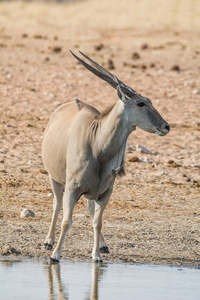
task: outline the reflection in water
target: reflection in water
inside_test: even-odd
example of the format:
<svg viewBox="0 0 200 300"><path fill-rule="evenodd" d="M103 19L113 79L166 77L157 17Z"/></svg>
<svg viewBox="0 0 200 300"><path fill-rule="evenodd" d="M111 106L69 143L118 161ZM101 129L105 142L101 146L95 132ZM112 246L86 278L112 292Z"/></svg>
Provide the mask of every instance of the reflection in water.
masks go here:
<svg viewBox="0 0 200 300"><path fill-rule="evenodd" d="M51 264L49 265L45 265L46 270L47 268L48 275L49 293L49 300L59 299L60 300L65 300L69 299L69 295L68 295L67 291L64 290L64 286L61 279L60 268L60 264ZM55 282L56 280L58 292L55 292L55 290ZM58 294L58 299L57 297Z"/></svg>
<svg viewBox="0 0 200 300"><path fill-rule="evenodd" d="M116 300L126 299L161 300L195 300L200 299L200 274L199 269L194 269L149 265L108 264L93 264L86 262L76 262L62 261L62 264L53 264L51 265L36 261L27 260L19 262L9 260L5 261L0 259L0 294L2 299L11 300L15 299L26 300L45 299L95 300L109 299L113 298Z"/></svg>
<svg viewBox="0 0 200 300"><path fill-rule="evenodd" d="M89 300L98 300L99 298L98 293L99 283L102 276L105 270L105 265L103 265L100 263L93 263L92 266L92 282L90 296Z"/></svg>
<svg viewBox="0 0 200 300"><path fill-rule="evenodd" d="M67 283L63 284L61 276L61 265L59 264L52 264L46 265L45 263L45 270L48 275L49 295L49 300L59 299L60 300L65 300L69 299L69 295L66 284ZM103 274L106 269L106 265L105 265L101 263L92 263L91 268L92 266L92 281L90 290L88 294L89 295L85 297L85 300L97 300L99 299L98 290L100 280Z"/></svg>

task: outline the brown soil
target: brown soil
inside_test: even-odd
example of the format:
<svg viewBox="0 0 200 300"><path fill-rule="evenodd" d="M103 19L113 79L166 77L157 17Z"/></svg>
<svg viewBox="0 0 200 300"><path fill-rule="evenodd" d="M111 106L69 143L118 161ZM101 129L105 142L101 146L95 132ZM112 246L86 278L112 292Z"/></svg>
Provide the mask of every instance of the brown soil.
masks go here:
<svg viewBox="0 0 200 300"><path fill-rule="evenodd" d="M49 117L56 107L77 97L101 110L117 101L116 91L81 67L67 50L82 51L113 71L121 80L152 100L154 105L171 126L171 132L165 138L150 134L138 129L128 138L133 150L127 154L126 164L127 168L126 176L117 180L109 203L105 211L103 229L110 251L110 255L103 255L104 259L111 261L132 261L194 265L200 265L200 93L200 38L199 1L150 1L146 0L138 1L112 1L101 0L65 4L30 2L0 2L0 58L1 150L0 167L1 181L0 185L1 201L1 257L23 256L44 258L50 256L51 252L40 249L47 233L52 213L52 193L47 175L43 167L41 156L41 144L43 133ZM93 242L93 233L85 199L81 198L74 211L73 225L63 245L62 257L69 259L90 259ZM20 213L23 208L28 208L35 212L35 217L20 218ZM138 143L150 150L154 154L144 154L134 150ZM58 239L61 215L58 222L56 239Z"/></svg>

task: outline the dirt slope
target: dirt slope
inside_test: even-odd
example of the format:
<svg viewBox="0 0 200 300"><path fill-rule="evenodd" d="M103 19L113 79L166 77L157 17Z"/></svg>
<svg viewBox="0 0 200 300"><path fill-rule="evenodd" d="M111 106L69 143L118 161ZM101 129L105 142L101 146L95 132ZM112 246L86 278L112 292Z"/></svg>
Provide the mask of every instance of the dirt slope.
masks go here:
<svg viewBox="0 0 200 300"><path fill-rule="evenodd" d="M50 252L40 249L47 233L52 213L52 196L47 174L44 170L41 158L41 144L44 130L50 115L56 107L77 97L95 106L101 111L117 100L116 91L85 70L73 59L68 50L83 51L117 75L121 80L152 100L154 105L171 126L171 133L164 138L146 133L138 129L130 136L129 141L134 150L127 154L126 165L127 169L126 176L117 180L109 203L105 212L103 230L111 253L103 258L112 261L134 261L196 265L200 264L200 122L200 38L199 1L113 1L84 1L66 4L31 2L0 2L0 62L1 148L0 153L1 233L1 257L25 256L42 258L50 256ZM63 246L63 258L78 259L90 259L93 242L93 232L84 197L79 202L75 209L73 225ZM20 213L23 208L34 210L35 218L20 218ZM137 143L146 146L153 154L146 154L135 151ZM60 215L57 233L58 238L61 219Z"/></svg>

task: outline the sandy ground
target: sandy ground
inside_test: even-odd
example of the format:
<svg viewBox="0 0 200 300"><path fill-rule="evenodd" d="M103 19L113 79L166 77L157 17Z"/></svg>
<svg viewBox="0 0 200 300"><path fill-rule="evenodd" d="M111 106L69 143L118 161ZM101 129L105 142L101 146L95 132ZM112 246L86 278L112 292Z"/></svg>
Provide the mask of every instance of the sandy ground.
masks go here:
<svg viewBox="0 0 200 300"><path fill-rule="evenodd" d="M110 251L110 255L103 255L103 259L111 261L140 262L193 265L200 265L200 75L200 19L198 18L200 11L199 1L144 1L108 1L102 0L63 4L32 2L0 2L0 77L1 133L0 163L1 223L1 257L24 257L45 258L50 256L51 252L41 249L52 216L52 193L47 175L42 164L41 153L41 144L45 127L51 114L56 107L77 97L95 106L101 111L117 100L116 91L81 67L72 57L68 50L84 52L114 73L123 81L151 100L167 122L171 125L171 133L164 137L150 134L138 129L128 138L133 150L127 153L126 164L126 176L117 180L109 203L105 211L103 229ZM73 224L63 246L62 258L70 259L90 259L93 245L93 231L85 199L81 198L74 211ZM29 208L35 213L35 217L21 218L20 213L23 208ZM147 147L153 154L147 154L136 151L137 143ZM56 241L59 235L61 216L57 225Z"/></svg>

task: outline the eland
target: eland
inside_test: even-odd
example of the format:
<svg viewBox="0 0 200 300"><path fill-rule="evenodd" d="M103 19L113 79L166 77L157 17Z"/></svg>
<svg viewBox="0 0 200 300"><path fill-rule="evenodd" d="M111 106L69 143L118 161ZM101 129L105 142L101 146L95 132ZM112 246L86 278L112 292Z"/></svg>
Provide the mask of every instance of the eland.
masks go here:
<svg viewBox="0 0 200 300"><path fill-rule="evenodd" d="M118 102L109 110L104 113L100 113L96 108L77 99L72 102L64 104L55 110L51 116L44 134L42 149L42 156L45 169L48 171L54 195L53 206L53 215L48 234L43 245L46 249L51 250L54 242L56 222L63 202L63 216L60 236L56 246L50 258L52 262L59 262L61 255L61 250L64 239L72 224L72 217L74 206L83 194L88 200L88 208L93 222L94 238L94 244L92 254L93 261L98 262L102 261L100 253L109 253L108 247L101 232L102 226L102 215L111 195L116 176L124 173L124 155L128 136L138 127L150 133L155 133L160 136L166 135L170 130L169 124L165 121L154 107L149 99L140 95L130 87L126 85L115 76L84 54L80 53L90 64L87 63L72 52L70 53L86 68L100 78L104 80L117 90Z"/></svg>

